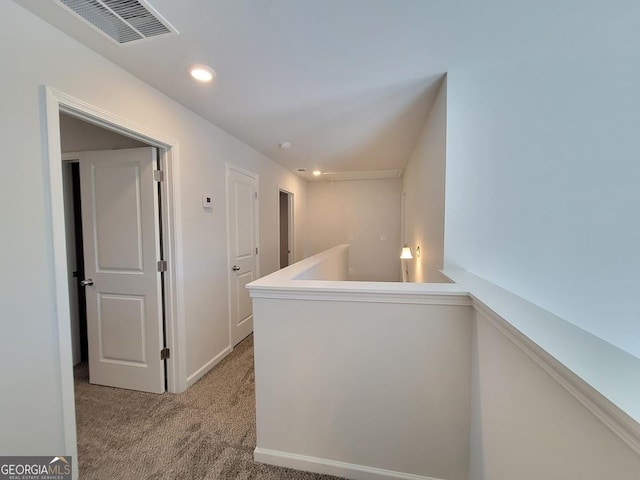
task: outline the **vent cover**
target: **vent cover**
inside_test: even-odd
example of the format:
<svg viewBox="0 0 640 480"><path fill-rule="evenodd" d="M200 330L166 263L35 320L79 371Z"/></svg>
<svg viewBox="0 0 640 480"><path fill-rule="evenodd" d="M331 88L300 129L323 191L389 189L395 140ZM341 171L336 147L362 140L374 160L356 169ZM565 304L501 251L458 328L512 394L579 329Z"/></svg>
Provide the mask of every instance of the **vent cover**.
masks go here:
<svg viewBox="0 0 640 480"><path fill-rule="evenodd" d="M177 30L165 20L144 0L56 0L61 4L119 45L135 42L158 36L177 34Z"/></svg>

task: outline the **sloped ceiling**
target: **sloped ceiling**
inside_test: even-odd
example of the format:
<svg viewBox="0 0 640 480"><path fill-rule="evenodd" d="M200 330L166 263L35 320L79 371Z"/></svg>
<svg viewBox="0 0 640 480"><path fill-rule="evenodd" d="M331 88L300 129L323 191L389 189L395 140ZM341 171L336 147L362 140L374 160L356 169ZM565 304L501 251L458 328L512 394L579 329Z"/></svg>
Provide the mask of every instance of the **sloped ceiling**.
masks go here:
<svg viewBox="0 0 640 480"><path fill-rule="evenodd" d="M514 10L510 2L458 0L155 0L149 2L180 34L118 47L69 13L54 0L14 0L58 28L292 171L300 167L331 172L403 169L409 159L445 71L463 56L500 46L502 31L519 31L523 7ZM186 73L188 64L205 63L218 72L211 85L196 84ZM284 150L277 146L282 142L292 142L292 149ZM541 11L533 10L527 14L529 20Z"/></svg>

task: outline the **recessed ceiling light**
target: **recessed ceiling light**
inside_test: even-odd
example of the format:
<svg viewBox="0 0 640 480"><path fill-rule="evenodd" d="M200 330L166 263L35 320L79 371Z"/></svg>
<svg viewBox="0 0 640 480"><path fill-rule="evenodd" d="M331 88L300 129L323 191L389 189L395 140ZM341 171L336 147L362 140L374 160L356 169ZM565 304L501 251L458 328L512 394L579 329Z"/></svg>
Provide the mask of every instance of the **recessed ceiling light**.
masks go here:
<svg viewBox="0 0 640 480"><path fill-rule="evenodd" d="M283 149L290 149L292 146L293 145L289 142L283 142L279 144L279 147Z"/></svg>
<svg viewBox="0 0 640 480"><path fill-rule="evenodd" d="M323 173L319 170L315 170L312 172L314 176L319 176Z"/></svg>
<svg viewBox="0 0 640 480"><path fill-rule="evenodd" d="M215 76L215 71L206 65L197 64L195 65L191 65L188 70L191 76L195 79L201 82L208 82L212 81Z"/></svg>

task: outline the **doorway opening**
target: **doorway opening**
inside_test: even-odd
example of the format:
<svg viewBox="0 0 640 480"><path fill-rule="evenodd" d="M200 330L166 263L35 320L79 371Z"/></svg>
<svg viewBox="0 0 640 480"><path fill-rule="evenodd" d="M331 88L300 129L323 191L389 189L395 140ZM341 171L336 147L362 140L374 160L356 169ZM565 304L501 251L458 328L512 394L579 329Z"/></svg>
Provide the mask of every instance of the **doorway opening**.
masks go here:
<svg viewBox="0 0 640 480"><path fill-rule="evenodd" d="M93 290L86 279L95 275L85 275L85 237L83 233L83 211L87 222L86 216L91 205L86 205L83 210L82 200L81 160L94 150L108 152L120 149L149 147L149 145L131 138L113 132L60 112L60 132L62 160L63 187L69 285L69 300L72 342L72 358L75 369L79 371L87 370L77 366L86 363L89 367L89 343L87 317L87 291ZM157 216L156 221L160 232L161 217ZM92 383L100 383L97 377ZM109 199L115 203L118 199ZM160 168L156 163L153 168ZM118 232L121 237L125 232Z"/></svg>
<svg viewBox="0 0 640 480"><path fill-rule="evenodd" d="M294 197L293 193L287 191L279 188L279 206L278 210L279 214L279 267L284 268L294 263L294 241L293 218L293 203Z"/></svg>
<svg viewBox="0 0 640 480"><path fill-rule="evenodd" d="M158 133L131 121L114 115L49 87L43 86L42 91L43 112L45 127L45 165L48 182L47 187L50 203L49 215L53 250L53 269L57 318L63 418L64 454L77 458L77 441L73 368L73 352L69 300L70 292L68 274L63 169L60 118L61 113L106 130L155 147L164 177L158 188L162 206L160 226L164 234L163 249L167 265L164 276L165 294L162 298L166 320L166 343L172 351L166 363L167 390L176 394L186 389L185 327L182 306L182 292L177 281L182 270L182 256L179 248L181 236L179 195L177 178L179 174L178 143L175 139ZM73 477L78 478L77 462L73 463Z"/></svg>
<svg viewBox="0 0 640 480"><path fill-rule="evenodd" d="M72 354L74 367L88 361L88 348L86 306L86 298L84 288L80 288L80 281L85 278L84 269L84 252L82 236L82 222L80 200L80 175L79 164L75 162L64 162L62 165L66 232L67 244L67 254L69 285L70 325L72 338Z"/></svg>
<svg viewBox="0 0 640 480"><path fill-rule="evenodd" d="M77 353L87 349L89 379L92 384L157 393L166 392L166 354L163 292L164 262L162 247L160 172L156 147L142 145L131 148L118 148L69 152L73 147L87 143L87 137L94 140L89 147L117 146L119 141L110 141L114 134L81 121L61 116L61 135L63 155L63 174L70 170L71 183L63 180L64 200L73 199L73 203L65 202L69 287L69 298L74 365L80 363ZM77 134L92 129L92 136ZM85 344L83 334L87 332Z"/></svg>

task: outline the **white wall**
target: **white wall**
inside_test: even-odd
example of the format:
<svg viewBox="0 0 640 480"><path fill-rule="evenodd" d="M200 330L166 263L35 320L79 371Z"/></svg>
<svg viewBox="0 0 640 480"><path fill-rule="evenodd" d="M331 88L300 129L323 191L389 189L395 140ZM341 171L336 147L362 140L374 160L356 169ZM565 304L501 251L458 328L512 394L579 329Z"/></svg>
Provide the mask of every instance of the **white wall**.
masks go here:
<svg viewBox="0 0 640 480"><path fill-rule="evenodd" d="M114 114L179 141L179 159L184 269L183 276L187 339L187 374L191 374L228 347L228 289L225 187L225 161L256 172L260 175L260 210L261 268L263 275L278 268L277 223L278 186L296 193L296 227L303 228L305 183L255 151L63 34L12 2L1 2L0 7L3 28L0 34L0 57L3 61L0 126L3 133L4 160L0 167L0 208L2 221L0 261L3 267L0 284L3 325L0 359L3 368L0 394L2 398L0 450L4 454L50 455L54 452L64 452L59 358L55 309L48 182L44 169L43 124L40 86L45 84ZM209 213L201 208L201 194L213 193L214 207Z"/></svg>
<svg viewBox="0 0 640 480"><path fill-rule="evenodd" d="M390 472L418 475L426 479L464 480L468 479L472 312L471 307L462 306L379 303L364 300L343 302L254 298L257 420L257 442L256 459L270 463L356 478L396 478ZM372 468L386 470L374 475Z"/></svg>
<svg viewBox="0 0 640 480"><path fill-rule="evenodd" d="M635 61L640 40L640 4L625 0L603 2L592 0L558 8L552 2L555 13L528 18L525 28L510 29L508 38L499 38L494 47L452 67L448 73L445 263L448 267L459 266L522 296L635 355L640 357L640 324L636 298L640 287L640 223L637 216L640 203L640 164L638 160L638 126L640 122L640 63Z"/></svg>
<svg viewBox="0 0 640 480"><path fill-rule="evenodd" d="M348 281L349 245L339 245L329 250L308 258L292 267L285 273L291 278L298 280L344 281Z"/></svg>
<svg viewBox="0 0 640 480"><path fill-rule="evenodd" d="M129 148L143 147L148 145L136 140L105 129L65 114L60 114L60 121L61 145L61 152L76 152L92 150L120 149Z"/></svg>
<svg viewBox="0 0 640 480"><path fill-rule="evenodd" d="M403 179L403 192L405 196L405 241L415 248L419 245L422 256L407 261L409 280L413 282L440 282L445 280L439 271L443 268L444 244L445 180L446 146L447 91L446 77L440 87L435 101L411 158L404 171Z"/></svg>
<svg viewBox="0 0 640 480"><path fill-rule="evenodd" d="M349 256L349 268L353 271L350 280L385 281L397 281L401 279L400 256L400 213L401 179L382 179L380 180L368 180L325 182L310 182L308 186L307 222L307 251L310 256L337 245L347 243L351 245ZM386 236L386 240L381 240L382 235Z"/></svg>
<svg viewBox="0 0 640 480"><path fill-rule="evenodd" d="M598 480L603 479L636 480L640 471L640 457L575 398L512 342L501 333L480 313L476 312L474 335L470 480Z"/></svg>

